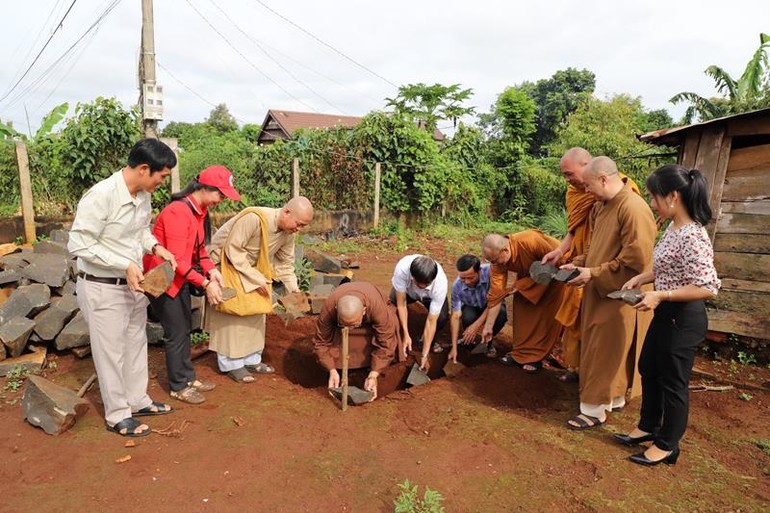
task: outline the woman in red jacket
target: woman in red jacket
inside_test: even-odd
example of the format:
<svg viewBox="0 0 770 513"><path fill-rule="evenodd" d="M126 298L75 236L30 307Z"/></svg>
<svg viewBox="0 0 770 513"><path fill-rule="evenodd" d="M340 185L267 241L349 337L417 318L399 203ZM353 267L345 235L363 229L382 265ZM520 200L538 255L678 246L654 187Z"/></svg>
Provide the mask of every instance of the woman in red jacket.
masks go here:
<svg viewBox="0 0 770 513"><path fill-rule="evenodd" d="M191 333L192 327L191 292L203 290L212 306L222 301L222 276L209 258L205 247L211 234L208 228L208 209L218 204L226 198L238 201L240 196L233 186L232 172L222 166L211 166L204 170L188 184L184 190L172 195L170 203L161 212L152 231L159 243L173 254L177 262L174 280L166 292L150 302L153 312L164 327L167 371L171 396L186 403L199 404L206 400L200 392L212 391L216 384L197 380L191 358ZM144 262L145 272L163 263L158 257L146 254Z"/></svg>

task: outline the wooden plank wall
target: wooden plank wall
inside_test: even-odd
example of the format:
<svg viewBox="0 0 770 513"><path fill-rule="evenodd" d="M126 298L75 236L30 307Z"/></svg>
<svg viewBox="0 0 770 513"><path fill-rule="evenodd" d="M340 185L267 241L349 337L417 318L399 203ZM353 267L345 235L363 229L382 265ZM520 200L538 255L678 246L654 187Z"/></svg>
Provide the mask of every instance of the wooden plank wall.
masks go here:
<svg viewBox="0 0 770 513"><path fill-rule="evenodd" d="M763 339L770 339L770 144L731 149L733 137L770 133L770 118L745 120L735 119L722 126L723 134L720 148L715 151L714 146L718 137L713 130L704 129L698 143L693 162L705 165L701 169L706 175L711 187L710 202L718 220L708 227L714 243L715 263L722 282L722 289L712 304L715 308L709 310L709 329ZM705 164L713 159L713 165Z"/></svg>

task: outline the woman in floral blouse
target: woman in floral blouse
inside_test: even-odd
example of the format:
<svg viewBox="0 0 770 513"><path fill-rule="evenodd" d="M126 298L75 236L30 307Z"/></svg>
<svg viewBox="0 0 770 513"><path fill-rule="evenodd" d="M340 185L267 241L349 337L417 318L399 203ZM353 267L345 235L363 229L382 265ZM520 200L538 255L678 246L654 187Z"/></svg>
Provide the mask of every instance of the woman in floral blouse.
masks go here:
<svg viewBox="0 0 770 513"><path fill-rule="evenodd" d="M645 182L652 197L651 206L661 218L671 220L653 252L653 271L640 274L628 281L623 288L631 289L654 281L655 291L646 292L636 308L640 310L654 310L654 317L646 336L639 363L642 380L642 402L638 426L627 435L615 434L616 440L629 446L649 441L653 442L646 451L630 456L631 461L642 465L675 464L680 454L679 443L686 429L689 406L689 378L697 348L704 339L708 324L704 301L715 297L720 286L713 260L713 248L704 226L710 221L712 213L708 203L708 185L700 170L690 170L678 165L666 165L656 170Z"/></svg>

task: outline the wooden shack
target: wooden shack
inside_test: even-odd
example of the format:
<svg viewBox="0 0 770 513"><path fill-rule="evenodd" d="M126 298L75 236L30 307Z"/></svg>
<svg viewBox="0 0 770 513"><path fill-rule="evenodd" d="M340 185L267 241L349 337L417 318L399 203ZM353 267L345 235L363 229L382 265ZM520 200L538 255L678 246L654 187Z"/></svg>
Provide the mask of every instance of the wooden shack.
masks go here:
<svg viewBox="0 0 770 513"><path fill-rule="evenodd" d="M686 167L700 169L710 183L710 203L715 219L707 228L715 249L715 263L723 285L718 298L709 304L709 329L722 332L763 339L770 339L770 108L712 120L687 126L665 129L643 135L640 139L651 144L678 147L678 163Z"/></svg>

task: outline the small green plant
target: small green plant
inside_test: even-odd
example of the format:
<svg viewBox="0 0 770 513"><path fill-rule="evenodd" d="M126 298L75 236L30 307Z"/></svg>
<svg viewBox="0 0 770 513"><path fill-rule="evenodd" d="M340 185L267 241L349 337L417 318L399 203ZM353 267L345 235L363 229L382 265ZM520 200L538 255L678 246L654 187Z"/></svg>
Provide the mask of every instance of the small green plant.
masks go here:
<svg viewBox="0 0 770 513"><path fill-rule="evenodd" d="M199 331L195 331L191 333L191 345L196 346L206 342L209 340L209 333L205 331L201 330Z"/></svg>
<svg viewBox="0 0 770 513"><path fill-rule="evenodd" d="M46 365L46 366L49 370L53 371L57 370L58 366L57 360L51 359L50 361L49 359Z"/></svg>
<svg viewBox="0 0 770 513"><path fill-rule="evenodd" d="M770 439L754 439L750 440L750 442L755 445L759 448L766 454L770 457Z"/></svg>
<svg viewBox="0 0 770 513"><path fill-rule="evenodd" d="M4 387L5 390L18 391L23 384L24 380L29 374L29 370L21 365L16 365L7 373L6 378L6 383Z"/></svg>
<svg viewBox="0 0 770 513"><path fill-rule="evenodd" d="M24 242L24 240L22 236L17 236L14 240L14 244L18 246L18 245L22 245Z"/></svg>
<svg viewBox="0 0 770 513"><path fill-rule="evenodd" d="M738 398L745 401L751 401L753 397L751 394L746 393L742 393L738 395Z"/></svg>
<svg viewBox="0 0 770 513"><path fill-rule="evenodd" d="M313 270L313 264L304 257L300 259L295 259L294 266L295 273L300 291L309 292L311 277Z"/></svg>
<svg viewBox="0 0 770 513"><path fill-rule="evenodd" d="M748 353L740 350L737 354L737 359L741 364L746 365L756 363L756 358L754 354Z"/></svg>
<svg viewBox="0 0 770 513"><path fill-rule="evenodd" d="M408 479L397 485L400 491L399 495L394 501L394 513L442 513L445 511L441 503L445 499L438 491L432 490L426 486L424 494L422 498L418 497L418 485L412 486Z"/></svg>

